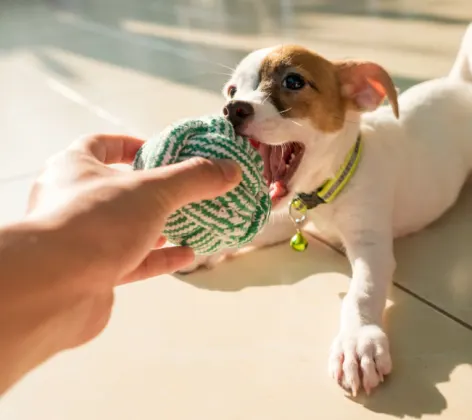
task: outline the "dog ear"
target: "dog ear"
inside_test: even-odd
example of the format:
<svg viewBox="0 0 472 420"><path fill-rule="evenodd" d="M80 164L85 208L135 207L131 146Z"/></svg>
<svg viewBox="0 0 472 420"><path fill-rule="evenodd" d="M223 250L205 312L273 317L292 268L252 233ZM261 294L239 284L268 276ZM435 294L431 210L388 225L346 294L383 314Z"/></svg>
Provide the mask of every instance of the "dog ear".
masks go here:
<svg viewBox="0 0 472 420"><path fill-rule="evenodd" d="M341 93L345 98L349 100L349 104L355 109L359 111L372 111L381 105L386 96L387 96L396 118L399 118L399 110L397 96L397 92L392 80L387 72L380 66L371 62L348 60L334 63L339 81L341 86Z"/></svg>

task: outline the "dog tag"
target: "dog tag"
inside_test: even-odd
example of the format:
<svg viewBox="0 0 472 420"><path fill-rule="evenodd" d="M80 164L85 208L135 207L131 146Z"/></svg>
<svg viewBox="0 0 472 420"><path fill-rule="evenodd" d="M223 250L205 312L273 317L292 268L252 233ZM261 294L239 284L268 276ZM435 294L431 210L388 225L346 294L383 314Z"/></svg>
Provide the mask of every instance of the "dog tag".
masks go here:
<svg viewBox="0 0 472 420"><path fill-rule="evenodd" d="M290 243L291 248L297 252L301 252L305 251L308 246L308 241L303 235L299 227L305 222L306 218L307 208L305 204L299 197L293 199L289 205L289 215L294 224L297 231L295 235L291 238Z"/></svg>
<svg viewBox="0 0 472 420"><path fill-rule="evenodd" d="M300 230L297 230L297 233L291 238L290 245L292 249L298 252L302 252L305 251L308 246L308 242L306 238L305 238Z"/></svg>

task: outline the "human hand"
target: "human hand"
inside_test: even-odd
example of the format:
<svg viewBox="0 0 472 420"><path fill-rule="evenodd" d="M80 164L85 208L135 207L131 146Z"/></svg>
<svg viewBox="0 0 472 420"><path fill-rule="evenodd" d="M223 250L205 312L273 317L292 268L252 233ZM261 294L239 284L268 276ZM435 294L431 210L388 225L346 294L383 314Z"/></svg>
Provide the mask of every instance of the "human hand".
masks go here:
<svg viewBox="0 0 472 420"><path fill-rule="evenodd" d="M82 240L87 243L81 251L92 256L99 254L101 262L116 271L115 282L122 283L174 271L192 262L194 253L188 248L177 247L158 249L163 243L160 233L169 214L187 203L218 196L235 187L240 180L240 171L233 162L212 162L201 159L193 159L179 164L144 172L124 172L107 165L117 163L131 163L143 141L129 137L100 135L79 140L66 150L50 159L44 171L35 184L31 194L28 212L31 217L46 217L68 222L67 240L71 240L73 233L75 246Z"/></svg>
<svg viewBox="0 0 472 420"><path fill-rule="evenodd" d="M189 202L213 198L230 190L240 182L241 176L238 166L230 161L212 162L198 158L173 165L146 171L123 171L108 165L116 163L131 163L143 142L137 139L121 136L98 135L77 141L67 149L50 159L32 189L26 219L10 236L20 252L6 252L0 255L15 279L0 285L1 302L9 302L9 317L35 327L34 331L41 331L41 343L54 342L47 346L49 354L84 343L97 335L107 324L111 311L115 286L164 273L172 272L193 262L193 250L183 247L160 248L166 240L159 235L169 214ZM15 305L15 301L29 302L27 308ZM45 328L44 319L49 321L49 328ZM50 336L45 342L44 334Z"/></svg>

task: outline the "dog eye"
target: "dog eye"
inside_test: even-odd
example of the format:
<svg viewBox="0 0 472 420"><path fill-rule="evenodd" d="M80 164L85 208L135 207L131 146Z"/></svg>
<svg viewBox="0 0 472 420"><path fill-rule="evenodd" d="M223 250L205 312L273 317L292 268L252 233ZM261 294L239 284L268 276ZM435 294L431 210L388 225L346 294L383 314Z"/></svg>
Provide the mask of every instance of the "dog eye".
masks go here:
<svg viewBox="0 0 472 420"><path fill-rule="evenodd" d="M236 86L232 85L230 87L229 85L227 92L229 97L232 98L234 97L237 91L237 90Z"/></svg>
<svg viewBox="0 0 472 420"><path fill-rule="evenodd" d="M298 90L302 89L305 85L306 83L304 79L301 75L293 73L287 75L284 79L282 83L282 86L290 90Z"/></svg>

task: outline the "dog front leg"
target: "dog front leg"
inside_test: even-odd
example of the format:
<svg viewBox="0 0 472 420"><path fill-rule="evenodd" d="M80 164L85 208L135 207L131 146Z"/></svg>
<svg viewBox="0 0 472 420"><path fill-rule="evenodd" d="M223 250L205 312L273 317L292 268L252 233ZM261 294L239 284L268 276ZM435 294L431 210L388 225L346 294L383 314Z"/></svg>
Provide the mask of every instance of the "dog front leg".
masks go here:
<svg viewBox="0 0 472 420"><path fill-rule="evenodd" d="M362 386L367 394L381 383L385 375L389 374L392 368L388 339L383 329L382 320L387 295L395 267L395 262L393 252L393 240L391 235L379 233L367 230L352 232L344 237L347 254L352 268L352 279L349 290L342 303L340 331L332 346L329 364L330 373L340 384L344 388L352 392L354 397Z"/></svg>

